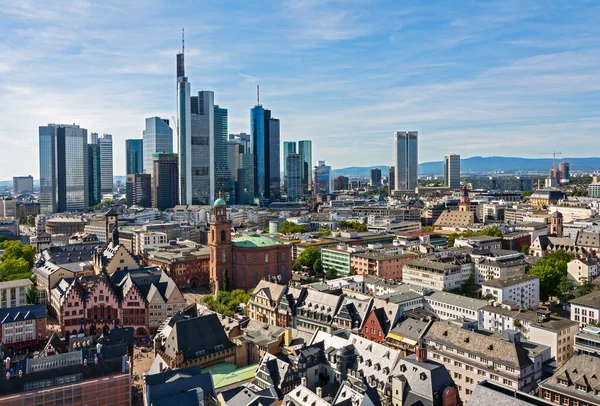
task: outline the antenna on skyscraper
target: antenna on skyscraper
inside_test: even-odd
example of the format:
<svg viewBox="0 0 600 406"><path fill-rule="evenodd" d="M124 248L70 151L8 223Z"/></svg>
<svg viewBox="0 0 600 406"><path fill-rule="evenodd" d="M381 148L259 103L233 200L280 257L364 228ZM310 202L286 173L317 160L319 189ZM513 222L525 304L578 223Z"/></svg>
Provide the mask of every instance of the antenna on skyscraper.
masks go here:
<svg viewBox="0 0 600 406"><path fill-rule="evenodd" d="M184 39L184 28L182 28L182 52L183 54L185 50Z"/></svg>
<svg viewBox="0 0 600 406"><path fill-rule="evenodd" d="M260 105L259 92L259 85L257 85L257 105Z"/></svg>

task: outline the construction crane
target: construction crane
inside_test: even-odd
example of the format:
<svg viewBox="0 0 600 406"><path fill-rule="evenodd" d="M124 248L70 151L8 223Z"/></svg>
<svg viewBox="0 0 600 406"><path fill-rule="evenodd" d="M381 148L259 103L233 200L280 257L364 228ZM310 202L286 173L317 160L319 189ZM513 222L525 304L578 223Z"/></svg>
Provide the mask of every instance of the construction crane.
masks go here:
<svg viewBox="0 0 600 406"><path fill-rule="evenodd" d="M554 151L555 152L547 153L539 153L537 154L544 155L553 155L553 165L552 169L555 170L556 170L556 155L562 155L562 152L558 152Z"/></svg>

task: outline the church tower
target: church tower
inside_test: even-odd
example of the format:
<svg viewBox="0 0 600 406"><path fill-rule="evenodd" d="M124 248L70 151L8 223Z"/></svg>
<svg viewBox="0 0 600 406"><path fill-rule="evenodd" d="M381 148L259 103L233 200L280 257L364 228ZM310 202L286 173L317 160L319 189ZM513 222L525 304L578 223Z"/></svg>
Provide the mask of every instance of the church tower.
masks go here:
<svg viewBox="0 0 600 406"><path fill-rule="evenodd" d="M232 290L233 279L232 258L231 227L231 223L227 218L227 209L226 202L220 197L214 202L213 209L213 215L214 219L210 223L210 230L208 238L208 244L210 248L210 283L212 292L224 290Z"/></svg>
<svg viewBox="0 0 600 406"><path fill-rule="evenodd" d="M467 187L468 186L464 186L462 190L462 194L458 205L458 210L461 212L467 212L471 210L471 205L469 197L469 191Z"/></svg>
<svg viewBox="0 0 600 406"><path fill-rule="evenodd" d="M113 230L118 227L118 214L115 210L111 208L108 212L105 213L105 226L106 240L107 242L112 240L113 234Z"/></svg>

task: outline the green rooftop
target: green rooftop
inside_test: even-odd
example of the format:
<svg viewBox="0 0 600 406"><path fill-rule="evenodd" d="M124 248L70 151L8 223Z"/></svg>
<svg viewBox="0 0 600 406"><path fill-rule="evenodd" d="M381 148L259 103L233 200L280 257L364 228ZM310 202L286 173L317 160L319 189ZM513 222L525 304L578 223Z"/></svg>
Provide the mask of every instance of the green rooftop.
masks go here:
<svg viewBox="0 0 600 406"><path fill-rule="evenodd" d="M268 247L278 245L278 242L268 237L266 237L256 234L247 234L234 239L232 241L233 246L237 247L252 248Z"/></svg>
<svg viewBox="0 0 600 406"><path fill-rule="evenodd" d="M245 382L254 378L257 366L257 364L241 368L237 368L235 364L225 362L202 368L202 372L211 372L213 382L215 389L225 387L239 383L240 384Z"/></svg>

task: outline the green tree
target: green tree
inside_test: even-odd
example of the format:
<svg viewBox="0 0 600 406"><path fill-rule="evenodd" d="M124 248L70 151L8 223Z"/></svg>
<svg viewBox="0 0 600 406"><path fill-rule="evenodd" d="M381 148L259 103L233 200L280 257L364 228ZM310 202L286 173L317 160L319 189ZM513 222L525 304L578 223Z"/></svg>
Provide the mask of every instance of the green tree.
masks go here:
<svg viewBox="0 0 600 406"><path fill-rule="evenodd" d="M311 276L314 275L318 275L323 273L323 269L322 260L323 259L319 258L313 263Z"/></svg>
<svg viewBox="0 0 600 406"><path fill-rule="evenodd" d="M300 271L306 267L312 270L314 266L316 261L321 258L321 252L314 247L310 246L303 250L301 254L298 256L293 265L293 269L296 271Z"/></svg>
<svg viewBox="0 0 600 406"><path fill-rule="evenodd" d="M594 287L592 283L591 283L589 279L585 279L581 284L576 294L577 297L583 296L587 294L591 293Z"/></svg>
<svg viewBox="0 0 600 406"><path fill-rule="evenodd" d="M352 276L356 275L356 268L352 266L351 266L349 271L348 276Z"/></svg>
<svg viewBox="0 0 600 406"><path fill-rule="evenodd" d="M564 250L560 250L553 253L548 253L545 258L540 259L530 271L530 274L535 275L540 277L540 299L545 302L549 297L563 295L568 287L567 282L563 279L567 277L567 263L573 259L573 255L567 254Z"/></svg>
<svg viewBox="0 0 600 406"><path fill-rule="evenodd" d="M223 290L228 291L229 289L229 280L227 272L223 272Z"/></svg>
<svg viewBox="0 0 600 406"><path fill-rule="evenodd" d="M32 246L23 244L19 241L8 240L1 243L0 247L5 251L0 259L3 261L10 259L17 259L21 258L28 262L30 269L33 265L35 260L35 248Z"/></svg>
<svg viewBox="0 0 600 406"><path fill-rule="evenodd" d="M358 232L365 232L368 230L367 226L357 221L351 221L341 220L339 223L339 228L342 229L350 229L354 230Z"/></svg>
<svg viewBox="0 0 600 406"><path fill-rule="evenodd" d="M334 279L338 277L338 273L336 269L331 267L327 269L326 276L327 279Z"/></svg>
<svg viewBox="0 0 600 406"><path fill-rule="evenodd" d="M428 232L433 231L433 227L431 226L422 226L422 231L424 232Z"/></svg>
<svg viewBox="0 0 600 406"><path fill-rule="evenodd" d="M289 221L284 221L281 225L279 229L279 233L286 234L306 233L308 231L307 230L306 226L297 224Z"/></svg>
<svg viewBox="0 0 600 406"><path fill-rule="evenodd" d="M33 285L32 284L26 292L26 303L30 305L38 304L39 302L39 293L35 286Z"/></svg>
<svg viewBox="0 0 600 406"><path fill-rule="evenodd" d="M533 193L532 189L527 191L523 191L521 194L522 197L528 197L532 195Z"/></svg>
<svg viewBox="0 0 600 406"><path fill-rule="evenodd" d="M108 206L112 203L112 200L110 199L106 199L101 202L93 206L90 206L90 209L93 210L100 210Z"/></svg>
<svg viewBox="0 0 600 406"><path fill-rule="evenodd" d="M14 259L14 258L4 260L0 265L0 281L8 281L13 280L30 278L31 274L30 270L31 268L29 264L25 259L21 258Z"/></svg>
<svg viewBox="0 0 600 406"><path fill-rule="evenodd" d="M530 245L526 244L524 245L523 245L521 249L521 253L528 255L529 253Z"/></svg>

